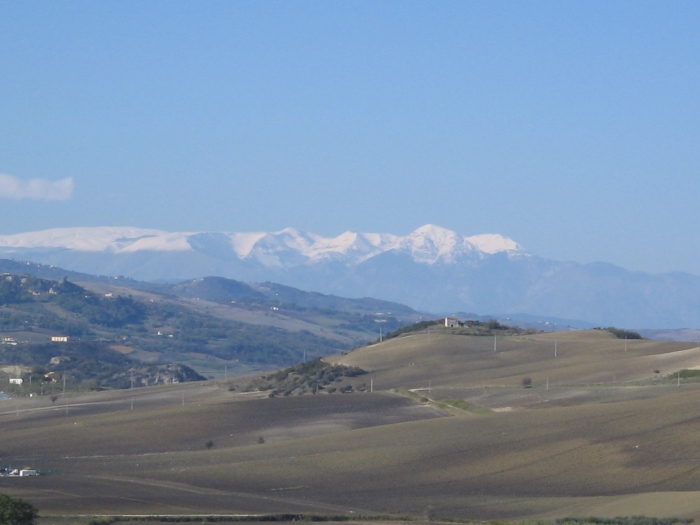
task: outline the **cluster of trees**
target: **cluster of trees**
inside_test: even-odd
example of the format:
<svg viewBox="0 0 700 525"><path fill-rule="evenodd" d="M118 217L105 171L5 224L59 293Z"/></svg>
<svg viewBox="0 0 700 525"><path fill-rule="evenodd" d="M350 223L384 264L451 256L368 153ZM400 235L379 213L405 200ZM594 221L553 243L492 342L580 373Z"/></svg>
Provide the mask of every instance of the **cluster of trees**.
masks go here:
<svg viewBox="0 0 700 525"><path fill-rule="evenodd" d="M103 298L67 280L53 281L32 277L0 276L0 306L19 306L19 312L2 312L0 319L0 327L7 329L18 329L27 324L35 324L39 327L59 331L68 335L80 336L90 333L88 323L113 328L119 328L129 324L139 324L145 320L145 307L130 297ZM68 321L35 304L51 302L57 304L67 311L77 314L83 318L83 322Z"/></svg>
<svg viewBox="0 0 700 525"><path fill-rule="evenodd" d="M16 304L32 300L30 289L36 281L42 281L35 278L29 277L22 278L18 276L6 275L8 276L0 276L0 305Z"/></svg>
<svg viewBox="0 0 700 525"><path fill-rule="evenodd" d="M318 357L310 361L286 368L275 373L262 376L253 381L247 388L248 391L257 390L270 391L270 398L279 395L289 395L299 392L315 392L321 390L332 392L336 391L336 387L330 386L348 377L354 377L366 374L366 371L358 367L337 364L333 365L324 362ZM344 385L340 388L340 392L348 392L353 390L352 385Z"/></svg>
<svg viewBox="0 0 700 525"><path fill-rule="evenodd" d="M618 338L623 339L642 339L642 336L638 333L634 331L615 328L616 327L610 327L603 329L614 335Z"/></svg>
<svg viewBox="0 0 700 525"><path fill-rule="evenodd" d="M90 323L113 328L119 328L129 324L142 324L146 317L146 309L143 304L135 301L130 297L119 296L112 298L103 298L67 281L63 281L57 288L58 294L51 296L51 300L66 310L79 315Z"/></svg>
<svg viewBox="0 0 700 525"><path fill-rule="evenodd" d="M38 511L33 505L19 498L14 498L0 493L0 525L34 525L38 516Z"/></svg>

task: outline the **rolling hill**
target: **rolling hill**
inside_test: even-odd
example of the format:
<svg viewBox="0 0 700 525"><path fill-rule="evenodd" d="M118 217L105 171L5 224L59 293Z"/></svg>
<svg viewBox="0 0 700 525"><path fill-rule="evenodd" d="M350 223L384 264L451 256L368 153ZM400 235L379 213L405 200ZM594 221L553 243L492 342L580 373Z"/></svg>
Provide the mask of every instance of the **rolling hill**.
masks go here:
<svg viewBox="0 0 700 525"><path fill-rule="evenodd" d="M553 519L558 517L635 515L700 517L699 418L700 384L693 370L700 366L700 349L688 343L619 339L603 329L563 334L504 335L495 342L491 336L469 336L446 330L430 329L327 358L328 362L362 367L368 373L342 381L372 383L374 392L268 397L267 391L246 390L251 378L142 388L137 390L76 394L62 398L54 405L45 397L0 401L2 433L0 464L36 466L48 475L25 479L0 478L0 491L28 499L47 514L171 514L302 513L349 516L403 514L426 519ZM525 376L533 380L530 388L522 386Z"/></svg>

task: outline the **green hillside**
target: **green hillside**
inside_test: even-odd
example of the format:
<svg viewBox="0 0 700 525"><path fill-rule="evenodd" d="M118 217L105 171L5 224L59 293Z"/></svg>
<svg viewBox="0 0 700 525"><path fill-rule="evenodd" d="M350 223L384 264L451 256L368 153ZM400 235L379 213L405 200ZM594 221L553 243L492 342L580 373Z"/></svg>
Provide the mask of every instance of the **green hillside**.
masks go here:
<svg viewBox="0 0 700 525"><path fill-rule="evenodd" d="M314 310L304 316L298 312L286 313L279 308L271 311L268 304L220 305L196 299L181 299L166 295L86 283L77 284L64 279L57 281L29 276L7 274L0 276L0 335L4 339L0 349L0 366L22 366L49 371L62 369L76 381L108 387L124 386L125 368L181 362L209 375L238 374L253 370L294 364L308 358L335 353L349 348L371 336L376 324L373 317L355 313L330 311L324 314ZM70 342L51 342L51 336L69 336ZM52 357L64 357L61 366L48 364ZM100 361L101 367L90 367L87 362Z"/></svg>

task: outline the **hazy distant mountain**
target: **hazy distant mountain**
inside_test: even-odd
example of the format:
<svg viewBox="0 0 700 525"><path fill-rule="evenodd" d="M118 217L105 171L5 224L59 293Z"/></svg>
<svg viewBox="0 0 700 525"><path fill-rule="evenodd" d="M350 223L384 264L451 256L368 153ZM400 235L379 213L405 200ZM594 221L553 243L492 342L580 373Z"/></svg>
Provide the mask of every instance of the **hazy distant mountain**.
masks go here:
<svg viewBox="0 0 700 525"><path fill-rule="evenodd" d="M254 233L168 232L158 230L131 228L73 228L0 236L0 257L35 261L85 273L125 276L148 281L180 281L212 274L244 281L272 281L309 290L352 297L368 296L403 303L420 310L437 312L460 311L506 314L510 312L582 320L597 324L657 328L700 327L700 277L684 273L654 274L628 271L605 263L583 264L547 260L530 253L513 240L496 234L465 237L435 225L426 225L405 236L376 233L344 233L333 239L289 228L275 233L258 232Z"/></svg>

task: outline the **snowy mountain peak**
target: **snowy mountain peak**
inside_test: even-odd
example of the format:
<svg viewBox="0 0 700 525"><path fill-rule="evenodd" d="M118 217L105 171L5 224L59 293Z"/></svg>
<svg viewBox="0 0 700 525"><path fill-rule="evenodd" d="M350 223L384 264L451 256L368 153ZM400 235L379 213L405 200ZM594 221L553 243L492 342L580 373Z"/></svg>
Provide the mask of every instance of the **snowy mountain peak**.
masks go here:
<svg viewBox="0 0 700 525"><path fill-rule="evenodd" d="M487 234L468 237L461 236L455 232L432 224L428 224L417 229L406 237L400 238L399 244L410 252L414 261L426 264L442 263L447 264L453 264L466 257L475 257L479 258L501 252L507 252L524 251L520 245L511 239L497 234Z"/></svg>

